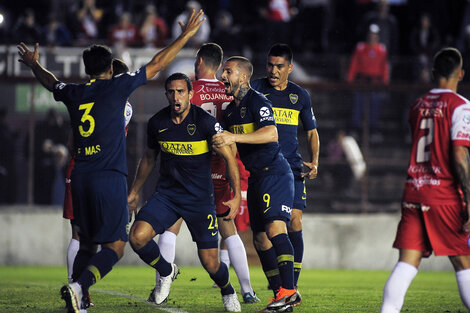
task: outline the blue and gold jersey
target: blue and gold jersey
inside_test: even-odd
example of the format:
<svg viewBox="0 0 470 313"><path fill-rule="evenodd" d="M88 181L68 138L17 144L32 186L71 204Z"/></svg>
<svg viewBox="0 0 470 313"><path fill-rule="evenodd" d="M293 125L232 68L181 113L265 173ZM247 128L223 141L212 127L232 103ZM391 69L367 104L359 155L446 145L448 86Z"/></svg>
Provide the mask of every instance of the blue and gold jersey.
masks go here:
<svg viewBox="0 0 470 313"><path fill-rule="evenodd" d="M147 144L150 149L156 150L157 154L161 152L160 177L157 186L157 191L168 197L177 203L206 203L213 204L213 187L211 173L211 139L213 135L224 130L215 118L203 109L192 104L188 114L180 124L175 124L171 118L171 110L170 106L159 111L149 120L147 130Z"/></svg>
<svg viewBox="0 0 470 313"><path fill-rule="evenodd" d="M224 128L235 134L251 133L260 128L271 125L276 125L271 104L269 100L257 91L250 89L238 106L233 101L229 104L224 113L223 124ZM280 147L278 142L273 142L262 144L243 144L237 143L237 147L242 161L246 168L250 173L250 177L264 175L285 173L290 172L290 168L284 157L280 152Z"/></svg>
<svg viewBox="0 0 470 313"><path fill-rule="evenodd" d="M302 163L301 155L298 152L298 142L297 131L301 119L304 130L307 131L317 128L316 120L313 112L312 105L309 93L304 89L296 84L289 81L286 89L281 91L274 89L266 78L262 78L251 82L252 88L265 95L271 102L273 107L274 115L278 130L279 141L283 155L288 161L295 175L300 175Z"/></svg>
<svg viewBox="0 0 470 313"><path fill-rule="evenodd" d="M146 83L146 71L144 67L137 71L126 73L109 80L91 80L87 83L81 84L68 84L60 82L55 84L53 92L55 100L64 102L70 115L73 135L75 162L74 172L79 173L101 170L115 170L127 175L125 132L125 118L124 114L128 97L138 87Z"/></svg>

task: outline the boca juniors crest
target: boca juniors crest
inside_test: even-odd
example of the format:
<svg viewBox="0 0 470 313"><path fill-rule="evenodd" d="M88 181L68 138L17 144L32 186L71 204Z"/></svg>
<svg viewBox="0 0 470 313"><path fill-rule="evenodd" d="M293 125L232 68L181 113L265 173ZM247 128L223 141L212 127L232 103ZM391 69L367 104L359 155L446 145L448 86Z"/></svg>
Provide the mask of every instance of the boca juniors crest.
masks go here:
<svg viewBox="0 0 470 313"><path fill-rule="evenodd" d="M240 110L240 114L241 118L244 118L246 114L246 109L247 109L246 107L242 107Z"/></svg>
<svg viewBox="0 0 470 313"><path fill-rule="evenodd" d="M192 137L192 134L193 136L196 130L196 125L194 124L188 124L187 126L187 130L190 136L191 135Z"/></svg>
<svg viewBox="0 0 470 313"><path fill-rule="evenodd" d="M292 104L296 104L299 98L297 94L289 94L289 98Z"/></svg>

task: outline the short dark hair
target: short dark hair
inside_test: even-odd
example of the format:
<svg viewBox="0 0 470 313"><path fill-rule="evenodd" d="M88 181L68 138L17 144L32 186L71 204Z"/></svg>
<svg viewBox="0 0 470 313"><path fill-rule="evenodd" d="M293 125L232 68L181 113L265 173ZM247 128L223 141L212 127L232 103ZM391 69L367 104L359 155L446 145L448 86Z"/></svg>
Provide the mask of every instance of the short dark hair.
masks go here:
<svg viewBox="0 0 470 313"><path fill-rule="evenodd" d="M440 77L449 78L452 73L460 66L462 65L462 57L460 52L455 48L450 47L446 47L437 52L434 57L433 62L433 68L432 70L436 80Z"/></svg>
<svg viewBox="0 0 470 313"><path fill-rule="evenodd" d="M196 57L201 58L203 59L205 64L206 64L211 68L217 70L217 69L221 63L223 58L223 51L219 44L213 43L204 43L200 48L197 53Z"/></svg>
<svg viewBox="0 0 470 313"><path fill-rule="evenodd" d="M185 80L187 85L188 91L188 92L192 91L192 84L191 80L186 74L177 72L172 74L166 79L165 84L165 89L167 92L168 88L168 84L173 81L178 80Z"/></svg>
<svg viewBox="0 0 470 313"><path fill-rule="evenodd" d="M129 68L126 63L122 60L117 58L115 58L112 60L113 72L113 78L118 75L128 72L129 72Z"/></svg>
<svg viewBox="0 0 470 313"><path fill-rule="evenodd" d="M270 49L268 53L268 57L270 56L283 57L290 63L292 63L293 58L293 54L291 49L287 44L281 43L275 43Z"/></svg>
<svg viewBox="0 0 470 313"><path fill-rule="evenodd" d="M250 79L253 73L253 66L251 62L246 57L240 56L232 56L225 61L228 62L237 62L238 66L245 70L249 75L248 79Z"/></svg>
<svg viewBox="0 0 470 313"><path fill-rule="evenodd" d="M107 71L110 67L112 63L112 54L110 48L106 46L102 45L92 45L83 51L83 60L85 67L85 73L91 76L96 76L102 74Z"/></svg>

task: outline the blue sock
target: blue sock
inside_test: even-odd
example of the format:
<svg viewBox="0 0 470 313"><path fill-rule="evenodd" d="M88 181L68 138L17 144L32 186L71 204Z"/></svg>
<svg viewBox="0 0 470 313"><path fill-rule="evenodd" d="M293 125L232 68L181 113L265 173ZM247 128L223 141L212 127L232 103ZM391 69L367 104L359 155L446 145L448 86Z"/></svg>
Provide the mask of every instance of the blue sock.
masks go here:
<svg viewBox="0 0 470 313"><path fill-rule="evenodd" d="M77 282L81 285L83 292L85 298L88 294L88 289L102 278L108 273L109 273L114 265L118 261L118 257L117 253L113 250L109 248L102 248L102 250L94 255L90 260L87 267L81 274Z"/></svg>
<svg viewBox="0 0 470 313"><path fill-rule="evenodd" d="M80 249L77 253L77 254L74 260L73 267L72 281L76 281L80 276L81 274L86 268L90 260L94 255L94 253L90 251Z"/></svg>
<svg viewBox="0 0 470 313"><path fill-rule="evenodd" d="M153 267L158 271L161 276L167 276L171 274L172 269L171 264L164 259L160 252L158 245L154 240L150 240L145 246L138 250L134 250L144 262Z"/></svg>
<svg viewBox="0 0 470 313"><path fill-rule="evenodd" d="M295 232L289 232L289 238L292 244L294 251L294 286L298 286L298 281L301 270L304 250L304 245L302 231L299 231Z"/></svg>
<svg viewBox="0 0 470 313"><path fill-rule="evenodd" d="M264 251L258 250L257 251L264 272L268 281L270 288L276 293L280 289L281 285L281 279L279 271L275 249L272 247L269 249Z"/></svg>
<svg viewBox="0 0 470 313"><path fill-rule="evenodd" d="M294 253L292 245L287 234L279 234L270 239L276 252L279 271L281 277L282 283L282 287L286 289L294 289L294 258L293 253Z"/></svg>
<svg viewBox="0 0 470 313"><path fill-rule="evenodd" d="M220 287L221 293L223 295L233 294L235 292L230 282L229 281L229 274L228 269L225 263L221 262L218 271L214 274L213 275L209 273L210 276L213 281Z"/></svg>

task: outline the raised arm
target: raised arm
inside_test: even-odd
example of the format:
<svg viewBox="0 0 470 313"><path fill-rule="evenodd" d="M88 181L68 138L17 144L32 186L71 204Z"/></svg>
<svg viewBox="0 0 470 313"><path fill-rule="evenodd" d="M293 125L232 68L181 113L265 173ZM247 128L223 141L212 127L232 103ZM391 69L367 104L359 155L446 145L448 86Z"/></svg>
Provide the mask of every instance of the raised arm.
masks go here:
<svg viewBox="0 0 470 313"><path fill-rule="evenodd" d="M453 157L455 170L458 181L463 193L464 197L465 204L467 209L467 219L463 226L463 230L470 233L470 169L470 157L469 148L464 146L453 146Z"/></svg>
<svg viewBox="0 0 470 313"><path fill-rule="evenodd" d="M236 160L236 145L230 145L232 146L227 145L219 148L214 147L215 152L216 152L224 158L226 164L227 170L227 176L229 179L232 190L234 195L232 199L226 202L223 202L224 205L228 206L230 210L228 214L224 219L229 220L234 219L237 215L240 207L241 197L241 193L240 178L238 164Z"/></svg>
<svg viewBox="0 0 470 313"><path fill-rule="evenodd" d="M303 162L303 165L310 169L308 172L302 173L302 177L306 177L310 179L315 179L317 176L320 144L319 137L317 129L312 129L307 132L307 139L309 152L311 160L310 162Z"/></svg>
<svg viewBox="0 0 470 313"><path fill-rule="evenodd" d="M251 133L239 134L235 134L226 131L222 133L215 134L212 140L214 147L221 147L226 145L230 145L234 143L257 144L261 144L278 141L278 134L277 129L275 125L269 125L258 129Z"/></svg>
<svg viewBox="0 0 470 313"><path fill-rule="evenodd" d="M171 44L164 49L157 53L152 59L146 66L146 73L147 79L153 78L157 73L165 68L174 58L177 54L191 37L196 33L202 24L206 19L202 17L204 13L201 9L197 14L194 9L186 24L180 21L178 22L182 28L182 32L178 38L174 40Z"/></svg>
<svg viewBox="0 0 470 313"><path fill-rule="evenodd" d="M38 60L38 51L39 45L37 42L35 45L34 51L29 50L25 44L22 41L17 47L20 58L18 61L24 64L30 68L38 81L47 89L52 92L55 83L58 82L57 78L50 72L41 66Z"/></svg>
<svg viewBox="0 0 470 313"><path fill-rule="evenodd" d="M154 168L157 155L156 150L151 149L147 148L143 156L139 162L137 173L129 193L128 198L129 209L130 215L136 210L138 205L140 196L140 192L147 179Z"/></svg>

